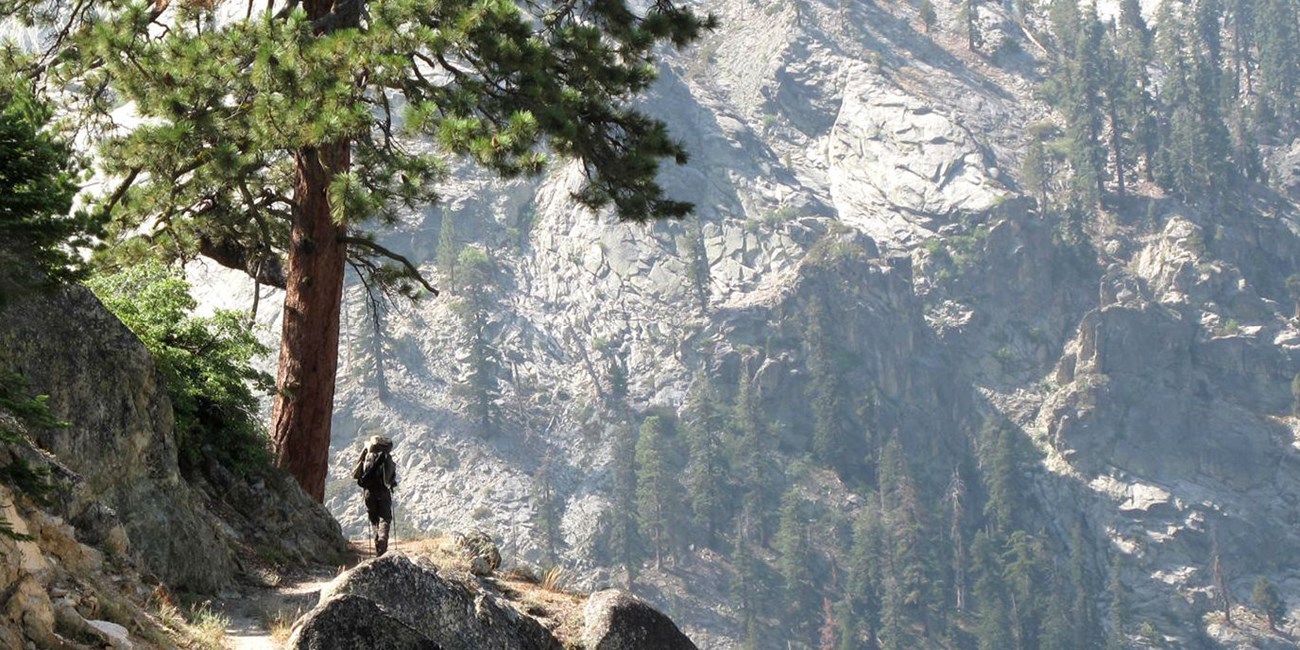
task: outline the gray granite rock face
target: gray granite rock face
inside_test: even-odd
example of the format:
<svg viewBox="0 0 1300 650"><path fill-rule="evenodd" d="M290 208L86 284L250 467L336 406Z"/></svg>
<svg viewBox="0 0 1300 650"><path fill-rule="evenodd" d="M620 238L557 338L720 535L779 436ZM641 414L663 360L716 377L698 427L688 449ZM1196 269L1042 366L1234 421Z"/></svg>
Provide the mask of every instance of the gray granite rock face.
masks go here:
<svg viewBox="0 0 1300 650"><path fill-rule="evenodd" d="M173 588L211 593L230 582L241 570L235 549L270 548L289 561L329 561L346 553L346 544L334 519L285 475L274 471L261 478L246 479L213 464L198 476L184 477L178 467L172 408L160 374L145 347L87 290L74 286L57 294L25 296L0 309L0 365L23 373L33 394L48 394L51 413L70 424L67 428L30 432L36 445L56 458L78 484L77 499L64 503L59 515L76 525L80 539L110 551L129 552L143 570Z"/></svg>
<svg viewBox="0 0 1300 650"><path fill-rule="evenodd" d="M213 524L203 516L199 497L182 478L178 469L172 410L159 373L144 346L84 288L73 288L51 296L34 296L8 305L0 315L0 363L25 374L34 393L48 394L51 411L70 425L65 429L33 432L39 446L50 452L85 480L87 487L115 511L129 537L132 552L148 570L175 587L212 591L228 581L235 571L235 556Z"/></svg>

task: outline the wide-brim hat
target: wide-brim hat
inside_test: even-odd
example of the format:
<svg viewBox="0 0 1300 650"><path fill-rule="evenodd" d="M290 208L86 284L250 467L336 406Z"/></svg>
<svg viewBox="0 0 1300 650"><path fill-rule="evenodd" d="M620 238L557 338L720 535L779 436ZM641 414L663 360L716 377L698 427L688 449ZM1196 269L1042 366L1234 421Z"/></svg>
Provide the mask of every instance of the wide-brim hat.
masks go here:
<svg viewBox="0 0 1300 650"><path fill-rule="evenodd" d="M391 449L393 445L392 440L386 436L378 435L373 435L368 440L366 444L369 449L375 450L388 448Z"/></svg>

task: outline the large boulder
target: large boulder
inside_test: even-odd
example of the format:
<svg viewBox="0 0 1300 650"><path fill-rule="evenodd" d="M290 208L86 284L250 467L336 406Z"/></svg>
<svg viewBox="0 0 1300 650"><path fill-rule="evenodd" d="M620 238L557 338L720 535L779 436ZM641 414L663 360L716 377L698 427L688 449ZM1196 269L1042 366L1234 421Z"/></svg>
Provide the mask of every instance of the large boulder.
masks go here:
<svg viewBox="0 0 1300 650"><path fill-rule="evenodd" d="M448 650L558 650L563 646L549 631L534 619L519 612L497 593L471 578L463 579L442 576L438 567L423 558L412 559L395 553L368 561L342 575L322 592L320 604L299 621L287 647L297 650L377 650L395 647L388 644L359 640L347 635L333 637L323 631L359 628L364 625L376 632L376 638L406 638L410 629L424 645L404 645L400 647L441 648ZM363 607L357 601L370 603Z"/></svg>
<svg viewBox="0 0 1300 650"><path fill-rule="evenodd" d="M583 637L583 646L588 650L697 650L695 645L676 625L672 620L640 599L620 590L607 590L591 595L584 612L585 623Z"/></svg>
<svg viewBox="0 0 1300 650"><path fill-rule="evenodd" d="M330 602L329 606L313 612L295 633L290 647L314 650L348 649L363 650L371 649L396 650L442 650L442 647L382 609L372 601L358 596L345 595Z"/></svg>

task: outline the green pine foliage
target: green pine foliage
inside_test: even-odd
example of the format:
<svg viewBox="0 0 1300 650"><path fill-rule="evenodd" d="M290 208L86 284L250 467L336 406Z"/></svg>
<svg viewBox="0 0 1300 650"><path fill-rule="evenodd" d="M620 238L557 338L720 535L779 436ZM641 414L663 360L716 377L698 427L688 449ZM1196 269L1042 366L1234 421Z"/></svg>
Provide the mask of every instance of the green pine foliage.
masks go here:
<svg viewBox="0 0 1300 650"><path fill-rule="evenodd" d="M783 482L782 472L776 463L776 447L759 399L748 372L742 368L739 379L736 401L729 426L731 432L730 449L733 473L740 499L741 525L745 530L745 536L765 545L769 538L777 501L780 495L779 487Z"/></svg>
<svg viewBox="0 0 1300 650"><path fill-rule="evenodd" d="M686 257L689 268L689 276L692 293L701 311L706 311L708 307L711 293L711 271L700 220L696 218L686 219L686 224L684 240Z"/></svg>
<svg viewBox="0 0 1300 650"><path fill-rule="evenodd" d="M612 505L610 512L610 545L613 560L625 568L628 590L633 588L643 555L642 537L638 520L638 493L636 463L636 435L629 423L618 426L612 445L613 478Z"/></svg>
<svg viewBox="0 0 1300 650"><path fill-rule="evenodd" d="M813 417L813 457L818 463L837 470L844 476L848 476L853 467L852 459L854 446L846 431L846 419L843 415L841 379L835 359L837 355L833 347L833 339L826 331L826 308L820 297L813 297L806 309L807 324L804 339L806 354L806 364L809 375L809 386L807 390Z"/></svg>
<svg viewBox="0 0 1300 650"><path fill-rule="evenodd" d="M670 430L669 422L662 417L657 415L647 418L642 424L635 448L637 517L639 529L655 561L655 569L663 568L664 559L674 554L681 545L681 535L686 512L684 490L680 482L680 454L676 447L676 438Z"/></svg>
<svg viewBox="0 0 1300 650"><path fill-rule="evenodd" d="M491 258L480 248L468 247L461 250L457 262L462 284L460 299L453 307L461 319L465 335L466 365L455 391L468 401L470 419L481 437L491 437L497 433L500 425L500 410L498 405L500 390L498 378L499 360L488 329L490 310L490 290L493 267Z"/></svg>
<svg viewBox="0 0 1300 650"><path fill-rule="evenodd" d="M745 639L743 647L747 650L759 650L760 624L759 620L763 610L763 596L768 590L763 577L760 561L753 552L752 543L745 534L744 526L738 528L735 546L731 554L731 560L733 575L730 590L732 601L740 610Z"/></svg>
<svg viewBox="0 0 1300 650"><path fill-rule="evenodd" d="M1252 594L1252 601L1266 616L1270 629L1276 630L1278 622L1285 618L1286 608L1276 589L1266 577L1260 576L1253 585Z"/></svg>
<svg viewBox="0 0 1300 650"><path fill-rule="evenodd" d="M1161 1L1152 27L1146 23L1135 0L1121 2L1118 16L1111 25L1101 22L1091 4L1081 10L1077 2L1053 0L1048 13L1057 46L1052 75L1043 87L1043 95L1061 111L1066 125L1065 149L1074 200L1080 206L1092 205L1113 193L1121 199L1137 177L1156 182L1186 200L1224 207L1230 194L1246 191L1251 182L1264 180L1259 151L1262 144L1286 142L1300 130L1296 91L1300 86L1300 56L1293 44L1300 35L1300 11L1293 0L1268 0L1256 3L1239 0ZM1027 188L1042 188L1042 154L1031 145L1024 177Z"/></svg>
<svg viewBox="0 0 1300 650"><path fill-rule="evenodd" d="M85 245L95 230L93 222L84 215L70 215L78 166L66 144L48 132L50 110L13 77L0 70L0 311L11 298L33 290L52 290L83 275L83 265L74 248ZM0 364L0 444L22 446L29 444L19 430L59 429L68 426L51 413L46 395L32 395L27 378L19 371ZM46 475L18 456L0 470L0 482L27 496L40 499L50 488ZM10 523L0 516L0 536L20 540L30 539L14 531Z"/></svg>
<svg viewBox="0 0 1300 650"><path fill-rule="evenodd" d="M723 437L726 425L726 407L718 395L709 374L701 372L696 375L686 401L681 426L687 447L686 488L694 529L700 533L700 542L711 548L719 549L719 534L729 526L730 501L728 497L729 471Z"/></svg>
<svg viewBox="0 0 1300 650"><path fill-rule="evenodd" d="M86 214L70 214L77 187L78 164L67 144L49 132L50 108L39 100L18 80L0 70L0 306L7 296L34 286L51 286L77 279L84 274L83 263L75 248L89 244L89 237L97 233L96 223Z"/></svg>
<svg viewBox="0 0 1300 650"><path fill-rule="evenodd" d="M401 208L419 208L437 201L434 185L445 176L449 159L465 159L506 177L538 175L550 166L550 154L582 160L588 181L574 196L594 209L610 205L626 220L685 215L691 205L666 197L655 179L660 159L685 162L687 154L662 123L631 108L630 100L655 82L655 46L689 44L717 22L672 2L655 3L642 15L620 0L568 3L414 0L345 3L332 8L309 3L274 12L250 11L244 18L217 17L218 3L152 4L110 0L74 19L55 65L45 72L64 87L85 90L68 105L84 112L83 125L106 125L110 111L129 101L144 120L105 139L99 159L107 176L122 181L96 202L111 218L110 239L132 244L113 253L188 257L230 244L252 259L285 253L295 177L327 144L351 143L351 156L327 182L333 218L357 232L349 254L369 269L392 268L389 279L411 278L418 270L396 262L367 235L394 222ZM406 145L404 136L428 137L440 146L434 154ZM15 12L35 3L7 0L2 7ZM152 29L165 10L168 30ZM20 11L40 24L42 16Z"/></svg>
<svg viewBox="0 0 1300 650"><path fill-rule="evenodd" d="M561 529L562 509L562 497L556 492L554 455L549 449L543 458L542 464L533 478L533 489L534 523L539 532L543 548L548 562L554 565L558 560L558 553L563 543L563 537Z"/></svg>
<svg viewBox="0 0 1300 650"><path fill-rule="evenodd" d="M118 272L95 275L86 282L103 303L142 341L156 361L162 373L175 416L179 460L183 470L200 470L200 461L210 455L225 465L247 474L259 471L270 463L266 434L258 414L258 393L270 392L273 378L251 366L254 359L268 354L268 349L257 340L242 313L221 310L209 317L193 316L197 304L189 292L189 285L178 270L149 261Z"/></svg>
<svg viewBox="0 0 1300 650"><path fill-rule="evenodd" d="M812 622L820 599L817 595L813 581L814 567L811 546L811 538L813 531L809 530L807 507L796 488L791 488L782 498L779 514L777 531L774 542L787 611L783 618L799 628L798 633L806 637L810 635Z"/></svg>
<svg viewBox="0 0 1300 650"><path fill-rule="evenodd" d="M711 375L699 373L678 415L685 450L684 485L693 525L681 527L700 540L712 524L717 542L709 545L729 562L732 600L743 627L744 647L835 648L839 649L940 647L1025 648L1100 648L1106 636L1095 602L1104 586L1090 564L1092 548L1083 538L1062 539L1030 526L1039 513L1026 477L1036 470L1027 444L1013 424L993 418L971 438L968 452L939 480L908 446L916 443L905 433L892 431L868 441L874 471L854 476L855 506L843 516L826 516L811 484L838 477L812 457L783 469L776 463L794 449L777 444L776 425L760 406L751 374L742 362L730 408L718 397ZM629 452L615 450L616 480L632 487L617 488L617 494L640 493L633 507L643 513L655 512L645 481L655 473L657 437L672 430L656 412L641 431L631 475L616 469ZM635 527L632 565L653 556L655 515L645 513L634 522L611 521L611 540L624 540L622 527ZM626 395L621 392L610 401L613 415L627 412ZM747 349L751 365L761 352ZM609 516L619 517L617 503Z"/></svg>
<svg viewBox="0 0 1300 650"><path fill-rule="evenodd" d="M923 0L918 8L919 16L925 31L928 34L937 22L937 13L931 0Z"/></svg>

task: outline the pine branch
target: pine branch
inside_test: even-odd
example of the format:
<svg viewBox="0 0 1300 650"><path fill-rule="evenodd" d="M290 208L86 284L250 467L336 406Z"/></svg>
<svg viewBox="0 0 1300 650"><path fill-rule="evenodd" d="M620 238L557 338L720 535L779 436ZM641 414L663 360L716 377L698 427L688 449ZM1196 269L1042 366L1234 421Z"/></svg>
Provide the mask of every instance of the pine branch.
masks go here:
<svg viewBox="0 0 1300 650"><path fill-rule="evenodd" d="M371 240L361 237L343 236L338 239L345 244L359 246L381 256L397 262L406 270L407 276L419 283L436 297L440 294L439 290L429 283L418 269L408 258L385 247Z"/></svg>

